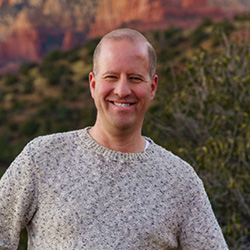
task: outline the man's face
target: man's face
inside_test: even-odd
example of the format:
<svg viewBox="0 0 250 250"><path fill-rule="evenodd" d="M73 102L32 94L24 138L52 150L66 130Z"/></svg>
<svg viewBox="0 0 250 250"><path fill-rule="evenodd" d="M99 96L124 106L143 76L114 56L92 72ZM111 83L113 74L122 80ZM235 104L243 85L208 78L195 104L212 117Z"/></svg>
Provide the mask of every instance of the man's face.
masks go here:
<svg viewBox="0 0 250 250"><path fill-rule="evenodd" d="M101 128L116 129L141 129L144 116L149 106L155 95L157 84L157 75L151 80L149 73L149 59L146 45L141 42L133 43L126 40L106 40L102 45L100 54L97 60L97 71L95 76L92 72L89 77L91 93L97 109L97 123L103 127Z"/></svg>

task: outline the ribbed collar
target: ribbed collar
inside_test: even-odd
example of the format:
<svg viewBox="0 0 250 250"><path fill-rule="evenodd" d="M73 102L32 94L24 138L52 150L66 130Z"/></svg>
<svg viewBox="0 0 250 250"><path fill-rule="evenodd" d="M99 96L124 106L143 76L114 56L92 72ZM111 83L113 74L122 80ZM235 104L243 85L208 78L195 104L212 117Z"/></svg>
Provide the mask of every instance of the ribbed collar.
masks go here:
<svg viewBox="0 0 250 250"><path fill-rule="evenodd" d="M79 131L79 136L81 140L85 145L85 147L94 153L102 156L107 159L117 161L124 163L130 161L144 161L152 158L154 154L156 144L150 138L146 137L143 138L147 139L150 143L149 147L146 150L141 153L126 153L112 150L103 146L98 143L92 138L88 132L88 130L92 127L87 127Z"/></svg>

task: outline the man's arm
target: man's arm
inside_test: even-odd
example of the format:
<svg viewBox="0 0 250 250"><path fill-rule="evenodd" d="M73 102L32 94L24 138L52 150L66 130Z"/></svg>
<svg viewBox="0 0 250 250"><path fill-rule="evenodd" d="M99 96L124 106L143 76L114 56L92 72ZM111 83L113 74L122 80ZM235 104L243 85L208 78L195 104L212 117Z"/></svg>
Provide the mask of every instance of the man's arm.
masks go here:
<svg viewBox="0 0 250 250"><path fill-rule="evenodd" d="M35 212L36 206L37 197L36 188L36 177L35 172L34 165L29 154L28 146L26 146L22 153L18 156L7 170L3 176L0 181L0 250L9 249L17 249L19 241L19 237L21 229L27 224Z"/></svg>
<svg viewBox="0 0 250 250"><path fill-rule="evenodd" d="M213 249L218 250L228 250L228 247L223 236L221 229L216 219L209 200L206 193L202 183L199 179L193 191L189 192L188 197L187 206L184 210L185 212L182 216L183 220L180 238L180 243L183 250L194 250L196 249L209 250Z"/></svg>

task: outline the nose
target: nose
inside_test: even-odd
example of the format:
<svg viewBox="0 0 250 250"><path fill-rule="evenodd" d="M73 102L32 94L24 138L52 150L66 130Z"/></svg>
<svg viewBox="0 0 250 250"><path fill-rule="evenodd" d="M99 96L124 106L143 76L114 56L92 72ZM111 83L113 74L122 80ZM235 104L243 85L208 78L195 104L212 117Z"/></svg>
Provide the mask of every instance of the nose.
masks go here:
<svg viewBox="0 0 250 250"><path fill-rule="evenodd" d="M121 77L116 83L114 90L114 94L118 95L121 98L123 98L131 94L131 89L128 81L125 77Z"/></svg>

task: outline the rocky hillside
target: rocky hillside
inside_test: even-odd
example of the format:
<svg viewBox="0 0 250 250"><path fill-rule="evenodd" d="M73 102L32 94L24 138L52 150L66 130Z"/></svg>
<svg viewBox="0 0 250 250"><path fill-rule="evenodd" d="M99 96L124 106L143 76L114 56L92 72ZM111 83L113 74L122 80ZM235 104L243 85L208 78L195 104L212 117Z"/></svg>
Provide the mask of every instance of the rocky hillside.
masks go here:
<svg viewBox="0 0 250 250"><path fill-rule="evenodd" d="M250 6L250 4L249 0L208 0L208 5L210 6L222 8L223 10L234 11L234 10L243 11L249 10ZM195 0L192 1L195 2ZM188 1L190 0L186 0Z"/></svg>
<svg viewBox="0 0 250 250"><path fill-rule="evenodd" d="M250 15L242 15L232 22L227 21L215 22L207 19L194 29L184 30L172 27L156 31L144 33L156 49L158 60L157 72L159 79L157 95L146 116L142 134L150 137L156 142L184 159L194 167L203 181L212 203L213 208L221 226L229 246L230 250L250 250L250 244L250 173L249 169L250 153L250 72L249 35ZM56 132L78 129L94 124L96 113L89 91L88 82L88 74L92 69L92 53L99 39L95 39L88 42L83 46L67 51L54 51L45 56L39 63L25 63L16 74L8 74L0 77L0 177L11 162L28 142L35 137ZM22 237L18 250L24 250L26 242Z"/></svg>
<svg viewBox="0 0 250 250"><path fill-rule="evenodd" d="M87 39L100 36L114 28L121 27L132 27L143 31L161 29L171 26L175 26L185 28L190 28L199 24L204 17L208 17L215 21L221 20L222 18L231 17L236 13L250 9L250 2L246 0L122 0L118 1L114 0L76 0L72 1L66 0L0 0L0 74L12 70L16 70L19 65L25 61L38 61L42 56L55 49L62 49L67 50L85 42Z"/></svg>
<svg viewBox="0 0 250 250"><path fill-rule="evenodd" d="M142 30L155 30L161 28L165 28L169 26L176 26L184 28L192 28L199 24L203 17L209 17L214 20L218 20L226 16L230 16L231 13L229 14L219 7L215 7L209 4L209 0L155 0L140 0L122 1L120 2L112 0L102 0L98 6L95 18L95 22L91 24L90 35L92 37L105 34L108 31L118 26L127 26Z"/></svg>
<svg viewBox="0 0 250 250"><path fill-rule="evenodd" d="M96 8L99 0L77 0L73 1L51 0L0 0L0 67L6 66L6 62L10 62L13 64L9 64L9 69L14 68L21 61L27 60L36 61L53 49L70 49L84 41L90 24L93 20Z"/></svg>

